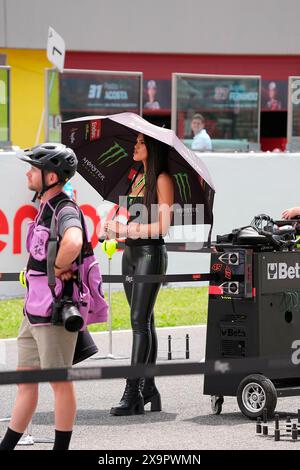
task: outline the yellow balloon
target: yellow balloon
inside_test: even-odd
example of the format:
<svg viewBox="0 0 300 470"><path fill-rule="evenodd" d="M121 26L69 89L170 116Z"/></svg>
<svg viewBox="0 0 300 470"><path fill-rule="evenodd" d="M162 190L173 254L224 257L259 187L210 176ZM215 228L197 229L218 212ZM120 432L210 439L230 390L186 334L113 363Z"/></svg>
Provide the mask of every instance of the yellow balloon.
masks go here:
<svg viewBox="0 0 300 470"><path fill-rule="evenodd" d="M26 280L26 270L22 270L19 275L19 281L22 287L26 288L27 287Z"/></svg>
<svg viewBox="0 0 300 470"><path fill-rule="evenodd" d="M110 239L112 240L106 240L102 242L102 249L105 254L110 258L111 258L113 254L117 251L118 247L118 242L114 239Z"/></svg>

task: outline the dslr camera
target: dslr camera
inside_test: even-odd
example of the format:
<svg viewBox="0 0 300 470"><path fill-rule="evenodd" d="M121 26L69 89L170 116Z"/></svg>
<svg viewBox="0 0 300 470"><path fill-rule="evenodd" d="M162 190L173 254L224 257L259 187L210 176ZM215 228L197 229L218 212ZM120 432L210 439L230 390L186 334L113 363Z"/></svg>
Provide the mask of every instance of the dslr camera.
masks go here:
<svg viewBox="0 0 300 470"><path fill-rule="evenodd" d="M72 298L64 295L61 299L57 299L53 301L52 310L52 324L57 325L63 325L67 331L71 332L75 332L79 331L83 327L84 321L80 313L78 308L78 304L72 300Z"/></svg>

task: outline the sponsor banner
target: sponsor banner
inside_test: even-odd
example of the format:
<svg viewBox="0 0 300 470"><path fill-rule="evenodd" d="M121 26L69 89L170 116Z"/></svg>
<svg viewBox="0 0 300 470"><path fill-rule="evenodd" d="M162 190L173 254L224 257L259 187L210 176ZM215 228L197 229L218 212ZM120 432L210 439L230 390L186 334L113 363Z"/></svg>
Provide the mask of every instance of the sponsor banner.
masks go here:
<svg viewBox="0 0 300 470"><path fill-rule="evenodd" d="M205 120L205 128L212 139L242 140L246 140L250 142L259 142L259 136L260 88L260 77L231 76L184 75L176 74L176 132L180 138L187 139L192 139L194 136L191 125L192 118L196 114L201 114Z"/></svg>
<svg viewBox="0 0 300 470"><path fill-rule="evenodd" d="M208 77L187 78L183 77L178 80L177 85L178 90L177 99L178 106L183 110L187 110L192 106L194 109L196 107L202 110L220 110L224 111L237 110L237 107L249 110L257 108L259 101L259 81L258 77L250 78L243 77L229 78L225 76L220 78Z"/></svg>
<svg viewBox="0 0 300 470"><path fill-rule="evenodd" d="M128 111L140 114L140 106L141 84L140 74L134 75L109 74L93 73L89 72L83 73L69 72L68 71L60 75L60 108L64 120L89 114L111 114Z"/></svg>

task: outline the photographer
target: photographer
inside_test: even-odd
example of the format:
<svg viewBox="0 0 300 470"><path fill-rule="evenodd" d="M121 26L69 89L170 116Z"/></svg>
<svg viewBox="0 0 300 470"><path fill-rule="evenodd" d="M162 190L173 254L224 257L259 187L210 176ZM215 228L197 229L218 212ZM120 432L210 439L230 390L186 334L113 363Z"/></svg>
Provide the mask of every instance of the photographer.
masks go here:
<svg viewBox="0 0 300 470"><path fill-rule="evenodd" d="M52 143L37 146L25 151L20 158L31 165L31 169L26 173L28 188L36 193L34 200L38 197L40 201L40 207L36 219L29 223L26 245L30 255L27 266L26 277L27 290L24 308L24 317L17 340L18 348L18 370L42 368L56 368L71 367L77 339L78 332L70 332L62 325L52 324L53 297L48 285L47 270L47 256L51 219L56 206L60 204L57 220L57 230L59 237L58 249L54 265L56 279L55 292L57 296L61 294L67 281L73 280L72 264L80 254L83 242L83 229L79 211L75 206L68 205L69 198L62 190L65 183L74 176L77 166L77 158L72 150L61 144ZM74 386L72 382L51 383L55 400L55 437L54 450L65 450L69 448L76 412L76 399ZM10 423L6 433L0 445L0 450L13 450L34 415L38 400L38 383L19 385Z"/></svg>

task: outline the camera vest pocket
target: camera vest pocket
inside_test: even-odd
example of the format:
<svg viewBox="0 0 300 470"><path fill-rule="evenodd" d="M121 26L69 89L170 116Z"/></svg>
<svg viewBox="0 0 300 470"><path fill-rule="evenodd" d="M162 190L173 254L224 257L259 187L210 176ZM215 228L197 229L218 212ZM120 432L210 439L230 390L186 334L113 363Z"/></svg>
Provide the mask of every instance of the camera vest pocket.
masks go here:
<svg viewBox="0 0 300 470"><path fill-rule="evenodd" d="M48 278L46 273L44 273L30 269L26 274L27 290L27 294L25 304L25 312L30 315L34 316L45 317L49 317L51 314L53 302L53 299L51 291L48 285ZM55 292L58 297L62 291L62 281L58 278L56 278L56 283Z"/></svg>
<svg viewBox="0 0 300 470"><path fill-rule="evenodd" d="M30 248L29 251L33 258L38 261L42 261L47 258L47 254L48 242L50 234L50 230L48 228L41 225L38 225L34 227L32 236L30 244Z"/></svg>

